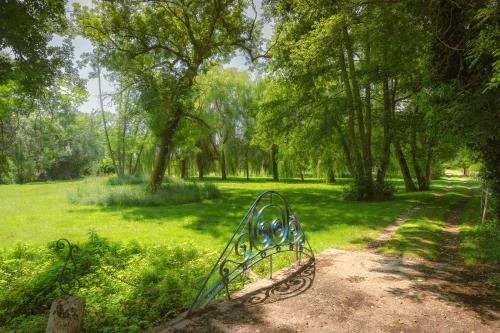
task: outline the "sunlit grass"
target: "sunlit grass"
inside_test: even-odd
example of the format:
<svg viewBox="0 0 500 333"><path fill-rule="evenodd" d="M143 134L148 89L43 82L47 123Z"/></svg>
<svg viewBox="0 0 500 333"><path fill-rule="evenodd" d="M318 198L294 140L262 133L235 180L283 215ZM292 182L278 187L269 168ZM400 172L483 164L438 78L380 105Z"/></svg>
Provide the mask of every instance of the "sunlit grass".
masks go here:
<svg viewBox="0 0 500 333"><path fill-rule="evenodd" d="M44 245L48 242L63 237L76 241L85 239L89 230L93 230L103 237L118 241L136 241L142 244L171 244L179 242L189 242L199 247L217 250L223 246L257 195L266 190L272 189L281 192L298 215L305 231L316 251L331 247L348 248L360 248L404 211L415 205L418 201L432 196L435 191L440 191L447 185L445 180L435 181L431 192L397 193L393 200L381 202L351 202L342 200L342 188L349 182L343 178L333 185L313 180L302 182L277 183L262 179L246 182L241 179L234 178L227 181L208 180L203 183L215 183L221 192L221 198L201 202L173 206L135 207L88 205L83 206L71 203L67 197L68 192L74 191L82 181L37 183L21 185L0 185L0 247L9 247L18 241ZM401 181L395 180L400 188Z"/></svg>

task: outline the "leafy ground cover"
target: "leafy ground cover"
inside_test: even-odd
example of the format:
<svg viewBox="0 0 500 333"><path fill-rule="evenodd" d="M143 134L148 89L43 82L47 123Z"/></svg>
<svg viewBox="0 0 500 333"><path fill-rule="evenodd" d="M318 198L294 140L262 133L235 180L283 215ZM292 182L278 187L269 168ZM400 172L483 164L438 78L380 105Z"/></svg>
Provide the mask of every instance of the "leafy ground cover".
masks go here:
<svg viewBox="0 0 500 333"><path fill-rule="evenodd" d="M86 299L86 311L83 329L88 332L135 332L175 316L191 302L202 279L209 268L209 264L204 258L206 253L198 251L186 244L178 244L171 246L154 246L144 247L134 242L126 244L108 241L91 232L89 239L79 244L80 248L75 255L80 288L69 290ZM51 302L62 294L56 282L66 253L63 249L57 247L55 241L46 246L28 246L19 244L8 250L0 252L0 332L44 332ZM184 288L192 284L194 288ZM116 279L128 282L123 283Z"/></svg>
<svg viewBox="0 0 500 333"><path fill-rule="evenodd" d="M496 226L494 222L487 219L483 225L481 225L480 200L480 191L476 190L474 195L464 208L461 218L460 239L460 246L459 251L466 264L471 265L483 263L497 265L500 260L500 232L495 230ZM500 287L500 278L498 284Z"/></svg>

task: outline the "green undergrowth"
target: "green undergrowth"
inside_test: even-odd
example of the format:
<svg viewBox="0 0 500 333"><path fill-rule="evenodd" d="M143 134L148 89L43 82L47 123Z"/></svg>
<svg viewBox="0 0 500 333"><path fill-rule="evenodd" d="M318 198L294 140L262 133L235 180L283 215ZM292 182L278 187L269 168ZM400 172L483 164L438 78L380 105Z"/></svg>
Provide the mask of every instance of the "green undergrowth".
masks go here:
<svg viewBox="0 0 500 333"><path fill-rule="evenodd" d="M482 264L490 264L497 265L500 260L500 234L496 226L497 223L493 219L486 220L482 226L481 224L480 197L477 193L468 203L465 207L460 220L461 224L460 233L460 254L463 258L465 263L469 265Z"/></svg>
<svg viewBox="0 0 500 333"><path fill-rule="evenodd" d="M470 183L454 180L452 189L444 195L430 200L420 209L415 212L412 217L400 226L390 240L381 245L380 252L397 256L412 257L418 257L430 260L435 260L438 254L442 237L443 228L450 213L453 208L466 198L469 192L468 187Z"/></svg>
<svg viewBox="0 0 500 333"><path fill-rule="evenodd" d="M138 332L156 326L177 316L190 307L213 264L214 253L202 252L189 244L180 244L171 247L163 246L154 246L144 247L134 242L126 243L112 242L90 232L89 240L79 244L79 248L74 254L78 283L74 283L69 292L85 299L85 313L83 330L87 332ZM68 248L59 248L56 242L52 242L45 246L31 246L20 243L9 249L0 252L0 332L44 332L47 323L49 309L53 300L63 295L57 282ZM265 258L259 263L231 283L229 289L232 294L254 278L262 278L269 275L269 258ZM273 256L273 264L272 268L274 272L287 266L294 262L294 255L288 251ZM217 270L209 283L215 282L220 276ZM227 297L225 288L217 297ZM73 269L70 261L68 268Z"/></svg>
<svg viewBox="0 0 500 333"><path fill-rule="evenodd" d="M71 292L86 299L86 309L84 323L84 332L137 332L173 318L190 305L207 271L212 263L207 260L207 253L203 253L188 244L178 244L172 247L160 246L143 247L133 242L127 244L109 241L91 233L88 240L80 244L80 251L74 253L80 285L79 289L72 288ZM51 301L62 295L56 282L67 250L58 249L53 241L47 247L38 247L19 244L8 250L0 252L0 332L44 332L46 325ZM132 284L120 282L117 277Z"/></svg>
<svg viewBox="0 0 500 333"><path fill-rule="evenodd" d="M101 177L93 177L85 180L74 189L68 193L68 197L71 203L87 205L122 206L155 206L170 205L199 202L205 199L212 199L220 197L220 193L216 185L208 183L206 184L199 184L192 182L187 182L180 180L169 179L163 183L156 193L152 194L146 191L146 179L142 177L111 178Z"/></svg>

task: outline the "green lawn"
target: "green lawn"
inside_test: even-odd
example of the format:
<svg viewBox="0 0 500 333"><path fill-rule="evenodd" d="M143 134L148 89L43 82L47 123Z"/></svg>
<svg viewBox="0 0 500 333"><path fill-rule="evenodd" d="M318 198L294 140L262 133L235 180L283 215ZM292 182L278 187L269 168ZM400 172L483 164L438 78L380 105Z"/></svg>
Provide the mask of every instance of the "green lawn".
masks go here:
<svg viewBox="0 0 500 333"><path fill-rule="evenodd" d="M80 181L37 183L21 185L0 185L0 248L7 248L18 242L41 244L64 237L74 241L85 240L90 229L111 240L128 241L134 240L144 245L155 244L192 243L196 246L217 250L222 247L256 196L263 191L271 189L279 191L285 196L293 210L297 213L314 249L318 251L331 247L348 248L360 248L402 212L446 187L446 180L435 181L431 192L419 193L398 192L393 200L382 202L347 202L342 199L343 189L348 180L341 180L333 186L316 181L277 183L261 179L250 182L234 179L223 182L214 179L208 181L216 184L222 193L219 199L175 206L155 207L109 207L93 205L86 206L71 204L68 200L68 192L77 187ZM394 180L400 191L401 181Z"/></svg>

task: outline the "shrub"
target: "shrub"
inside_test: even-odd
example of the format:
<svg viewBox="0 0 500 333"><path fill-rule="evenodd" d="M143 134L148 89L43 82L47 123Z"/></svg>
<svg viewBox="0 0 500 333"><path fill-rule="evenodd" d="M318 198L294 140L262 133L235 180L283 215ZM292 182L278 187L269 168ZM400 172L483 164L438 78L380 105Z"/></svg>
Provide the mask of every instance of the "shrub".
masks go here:
<svg viewBox="0 0 500 333"><path fill-rule="evenodd" d="M88 241L80 245L80 250L75 254L81 286L79 290L71 290L75 294L85 298L86 308L84 323L84 332L137 332L156 325L165 320L171 319L189 307L211 263L206 253L201 253L189 244L180 244L174 247L160 246L142 247L136 243L127 244L111 242L92 233ZM34 247L20 245L0 253L0 327L13 332L44 332L51 302L61 294L56 281L66 253L52 243L47 247ZM119 279L128 281L125 284Z"/></svg>
<svg viewBox="0 0 500 333"><path fill-rule="evenodd" d="M114 205L131 206L153 206L170 205L197 202L207 199L212 199L220 197L220 193L214 184L198 184L189 182L169 180L169 182L164 183L155 194L147 193L145 183L129 183L137 181L136 179L126 179L120 181L94 177L86 179L77 189L69 193L69 199L72 203L83 204L93 204L110 206Z"/></svg>
<svg viewBox="0 0 500 333"><path fill-rule="evenodd" d="M386 200L391 198L396 191L394 184L390 182L384 182L383 186L378 186L374 181L373 197L368 199L366 195L367 191L366 188L366 184L362 182L355 182L343 188L343 196L345 200L355 200L359 201L366 200Z"/></svg>
<svg viewBox="0 0 500 333"><path fill-rule="evenodd" d="M107 183L110 185L128 185L145 184L147 180L146 180L145 176L141 175L130 175L132 176L116 177L109 177Z"/></svg>

